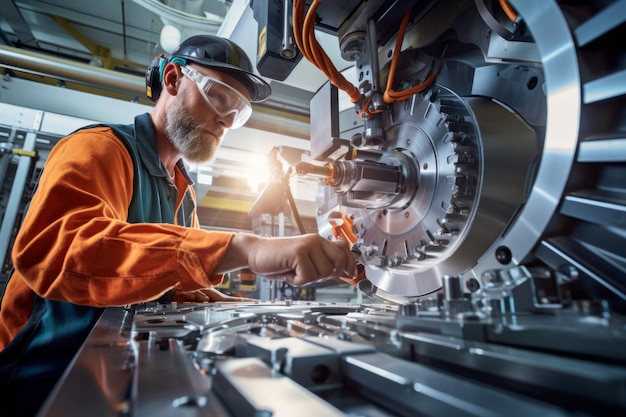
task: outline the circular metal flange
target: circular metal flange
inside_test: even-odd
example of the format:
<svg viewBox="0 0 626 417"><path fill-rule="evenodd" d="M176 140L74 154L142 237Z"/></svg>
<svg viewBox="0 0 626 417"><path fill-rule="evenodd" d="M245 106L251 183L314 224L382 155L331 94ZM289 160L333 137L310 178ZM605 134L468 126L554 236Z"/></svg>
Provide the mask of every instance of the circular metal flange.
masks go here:
<svg viewBox="0 0 626 417"><path fill-rule="evenodd" d="M537 152L534 132L515 115L503 107L489 100L478 98L463 99L445 87L436 86L424 93L393 105L391 122L385 128L386 139L381 162L388 163L399 155L413 160L419 168L419 187L408 204L404 208L371 210L354 208L339 204L339 197L327 188L318 194L318 223L322 232L329 229L329 218L338 218L338 212L352 219L363 261L367 267L367 278L378 288L389 293L412 297L428 294L441 288L441 276L461 274L473 266L478 258L504 229L513 213L524 200L522 190L530 162ZM490 126L482 131L479 126Z"/></svg>
<svg viewBox="0 0 626 417"><path fill-rule="evenodd" d="M475 266L465 274L466 279L476 279L480 281L483 276L502 267L498 260L497 249L506 246L511 252L511 263L515 265L522 263L529 255L548 226L560 202L570 175L578 142L581 108L581 84L579 64L576 47L566 19L557 3L552 1L538 2L525 2L518 0L511 0L511 4L516 8L532 35L540 58L545 79L545 92L548 106L545 135L540 163L526 203L506 230L498 239L483 255Z"/></svg>

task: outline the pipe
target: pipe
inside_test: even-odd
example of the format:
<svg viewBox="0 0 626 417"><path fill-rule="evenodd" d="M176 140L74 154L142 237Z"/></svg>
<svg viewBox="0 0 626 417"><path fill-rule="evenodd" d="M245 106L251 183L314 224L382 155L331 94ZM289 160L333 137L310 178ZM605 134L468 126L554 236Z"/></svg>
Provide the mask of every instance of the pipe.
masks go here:
<svg viewBox="0 0 626 417"><path fill-rule="evenodd" d="M84 64L16 48L0 45L0 66L14 70L27 72L49 77L60 78L70 81L119 91L132 95L145 95L145 81L140 77L134 76Z"/></svg>
<svg viewBox="0 0 626 417"><path fill-rule="evenodd" d="M39 75L54 78L60 78L65 80L110 90L121 92L130 96L145 96L145 78L92 66L85 64L12 47L0 45L0 67ZM306 139L310 139L309 117L308 108L278 96L265 102L252 104L254 111L246 126L251 128L283 134L289 136Z"/></svg>

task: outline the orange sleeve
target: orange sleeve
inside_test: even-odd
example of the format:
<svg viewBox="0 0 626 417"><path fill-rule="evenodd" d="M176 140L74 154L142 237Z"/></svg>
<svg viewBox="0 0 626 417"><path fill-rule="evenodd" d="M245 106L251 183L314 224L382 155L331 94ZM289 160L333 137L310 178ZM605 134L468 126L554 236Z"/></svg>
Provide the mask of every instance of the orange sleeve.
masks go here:
<svg viewBox="0 0 626 417"><path fill-rule="evenodd" d="M224 255L233 233L213 232L167 224L140 223L132 224L127 222L127 212L133 191L133 168L132 161L125 147L109 128L98 128L77 133L63 139L53 148L47 161L38 187L13 248L13 260L17 273L23 277L30 288L42 297L99 307L129 304L154 300L179 283L186 290L204 288L221 280L221 275L213 275L213 271Z"/></svg>

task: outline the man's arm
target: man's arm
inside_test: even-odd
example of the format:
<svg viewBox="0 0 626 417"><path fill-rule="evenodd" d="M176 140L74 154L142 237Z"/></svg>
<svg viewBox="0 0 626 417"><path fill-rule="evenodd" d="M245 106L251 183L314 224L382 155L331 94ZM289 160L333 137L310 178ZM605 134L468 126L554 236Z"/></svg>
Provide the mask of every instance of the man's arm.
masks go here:
<svg viewBox="0 0 626 417"><path fill-rule="evenodd" d="M280 238L269 238L243 233L239 233L234 235L222 260L216 267L216 272L222 273L245 267L260 275L270 278L284 279L293 285L300 286L316 280L345 277L354 277L358 274L356 264L347 243L342 241L330 241L316 234L308 234L299 236Z"/></svg>

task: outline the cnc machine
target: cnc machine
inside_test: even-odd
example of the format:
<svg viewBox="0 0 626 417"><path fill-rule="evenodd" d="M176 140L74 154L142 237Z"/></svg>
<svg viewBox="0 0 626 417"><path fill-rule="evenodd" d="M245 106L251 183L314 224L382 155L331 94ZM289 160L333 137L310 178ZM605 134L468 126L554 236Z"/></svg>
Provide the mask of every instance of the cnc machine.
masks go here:
<svg viewBox="0 0 626 417"><path fill-rule="evenodd" d="M162 416L594 416L623 415L626 411L626 183L626 54L624 47L626 1L431 1L341 1L255 0L252 4L259 27L258 69L263 76L284 79L300 58L310 60L330 78L311 101L311 158L294 165L293 174L320 179L316 203L319 232L330 239L347 239L364 272L353 284L375 302L352 304L283 300L236 304L188 305L146 305L107 310L41 415L86 415L85 406L95 415ZM335 35L343 57L355 64L351 73L335 68L315 38L315 30Z"/></svg>

